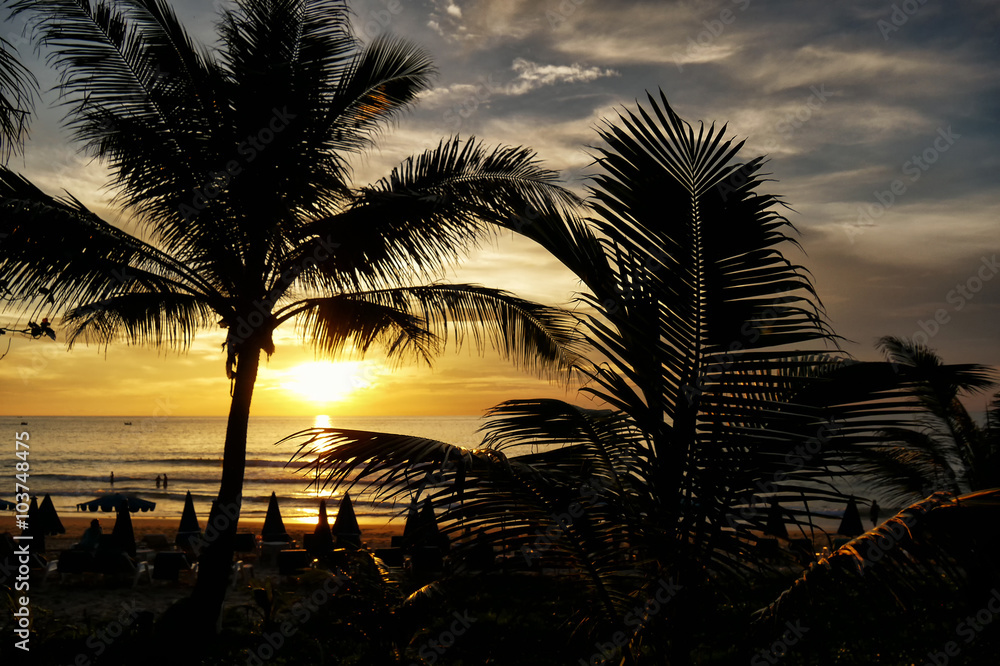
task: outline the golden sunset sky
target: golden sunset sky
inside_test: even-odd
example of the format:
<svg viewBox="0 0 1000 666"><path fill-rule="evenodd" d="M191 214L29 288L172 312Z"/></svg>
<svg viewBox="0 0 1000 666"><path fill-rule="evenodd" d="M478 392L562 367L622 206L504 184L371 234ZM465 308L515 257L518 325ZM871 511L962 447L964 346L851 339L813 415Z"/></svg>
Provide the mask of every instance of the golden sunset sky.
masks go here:
<svg viewBox="0 0 1000 666"><path fill-rule="evenodd" d="M834 330L844 337L843 348L861 359L876 359L875 340L883 335L916 336L952 363L1000 364L1000 266L1000 192L996 177L1000 151L999 6L987 0L919 4L908 14L889 3L816 3L737 0L675 2L594 0L370 0L353 3L358 34L367 39L388 30L429 49L440 73L434 87L382 142L380 150L355 163L356 183L370 182L448 134L474 135L490 144L528 145L577 192L584 195L596 125L660 87L684 119L728 124L728 134L749 140L740 156L769 155L770 191L784 196L804 250L787 248L789 258L810 270ZM0 353L11 348L0 364L0 413L11 415L225 415L229 401L220 330L203 333L185 355L113 344L107 349L1 337ZM476 414L504 399L540 397L576 398L574 389L528 374L496 356L451 348L431 367L385 367L377 354L323 366L289 329L277 335L277 353L262 367L252 410L255 415L315 414L368 415ZM8 163L49 193L70 192L107 220L117 220L104 168L77 153L60 124L53 92L45 93L24 154ZM474 251L443 278L508 289L524 297L556 304L569 304L577 287L573 277L532 244L505 236ZM215 4L186 0L172 3L195 37L211 45ZM46 89L58 80L20 35L22 24L8 22L3 28ZM0 325L17 321L0 314Z"/></svg>

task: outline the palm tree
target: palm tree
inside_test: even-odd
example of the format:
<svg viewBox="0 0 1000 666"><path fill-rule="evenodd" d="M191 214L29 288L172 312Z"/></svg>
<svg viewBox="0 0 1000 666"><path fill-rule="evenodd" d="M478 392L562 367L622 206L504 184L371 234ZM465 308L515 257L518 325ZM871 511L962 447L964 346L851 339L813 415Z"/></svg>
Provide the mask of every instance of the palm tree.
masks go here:
<svg viewBox="0 0 1000 666"><path fill-rule="evenodd" d="M274 353L273 332L282 324L297 323L304 339L322 353L365 352L380 344L391 358L431 358L450 337L461 342L465 329L481 347L490 342L523 365L543 370L565 367L572 361L573 321L559 310L528 302L502 291L467 284L424 283L489 229L514 228L525 210L555 216L575 204L575 197L555 184L555 174L540 167L531 151L451 138L406 161L377 183L358 187L351 183L350 158L373 146L380 133L428 87L433 68L425 52L402 40L381 36L365 46L352 33L346 4L335 0L242 0L219 17L219 47L213 51L194 43L164 0L90 2L23 0L13 7L30 15L37 36L62 74L61 90L75 138L110 167L116 204L136 222L131 233L104 221L71 196L52 198L9 170L0 171L3 243L0 276L21 298L46 288L52 312L64 311L68 341L128 342L185 349L199 329L226 328L225 369L232 383L219 503L229 514L240 512L248 418L261 355ZM211 627L222 605L236 524L234 519L203 555L193 609Z"/></svg>
<svg viewBox="0 0 1000 666"><path fill-rule="evenodd" d="M763 159L732 162L742 144L725 138L725 128L693 128L673 111L662 93L603 126L586 223L549 218L525 231L573 271L589 291L580 296L580 327L595 353L578 367L590 382L582 390L604 403L594 410L555 400L511 400L488 412L481 448L473 450L422 438L323 427L290 436L300 447L292 459L311 471L326 466L326 483L335 487L359 484L382 496L433 502L459 561L487 537L523 567L558 571L590 597L567 623L576 629L576 646L591 650L620 632L623 663L680 663L749 649L746 640L761 581L782 574L772 566L792 559L762 549L770 498L799 537L809 536L818 502L846 505L850 494L839 481L865 478L862 467L889 428L903 433L917 408L918 379L886 362L858 363L838 351L806 271L782 253L794 242L776 196L760 193Z"/></svg>
<svg viewBox="0 0 1000 666"><path fill-rule="evenodd" d="M973 490L982 490L1000 486L1000 478L995 473L997 460L990 444L990 423L982 427L974 421L960 400L960 396L983 390L994 383L989 368L978 364L946 365L936 353L924 345L887 335L880 340L879 347L902 380L912 382L914 396L920 411L915 427L889 428L884 433L885 443L872 449L862 468L870 473L872 482L884 496L910 503L938 491L946 491L956 495Z"/></svg>
<svg viewBox="0 0 1000 666"><path fill-rule="evenodd" d="M298 457L312 466L317 455L330 469L330 483L346 483L353 470L385 493L428 494L438 505L453 537L469 526L485 530L507 550L523 554L526 564L544 561L585 581L594 601L578 618L594 640L626 624L635 605L655 596L667 580L679 590L667 610L630 632L626 656L651 649L674 658L693 653L691 641L715 596L704 594L712 578L747 573L747 551L755 542L749 531L764 529L766 515L756 508L766 496L784 503L847 499L835 488L819 483L828 473L817 462L825 458L835 427L829 410L796 397L816 382L817 368L832 368L844 360L834 355L836 339L825 322L806 271L785 259L781 248L793 242L777 196L758 193L763 159L732 163L742 144L725 137L725 128L692 128L673 111L662 93L634 111L626 111L600 131L603 147L595 149L600 172L591 189L590 218L585 225L564 222L536 225L528 233L576 273L589 292L581 295L580 325L596 356L579 367L590 383L582 389L608 406L594 411L553 400L509 401L491 411L482 450L468 451L442 443L333 429L307 431ZM819 443L815 450L792 453L810 441ZM656 627L673 626L669 636Z"/></svg>

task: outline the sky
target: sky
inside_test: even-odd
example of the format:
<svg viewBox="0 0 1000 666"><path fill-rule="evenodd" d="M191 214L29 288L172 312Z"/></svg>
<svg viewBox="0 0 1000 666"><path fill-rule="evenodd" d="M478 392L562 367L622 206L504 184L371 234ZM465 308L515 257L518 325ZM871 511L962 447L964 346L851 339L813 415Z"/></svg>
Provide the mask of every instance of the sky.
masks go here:
<svg viewBox="0 0 1000 666"><path fill-rule="evenodd" d="M799 231L802 250L787 248L788 258L808 269L843 349L861 360L878 359L875 343L884 334L914 338L953 363L979 363L1000 368L1000 186L1000 5L991 0L878 2L534 0L369 0L351 3L358 33L366 40L386 32L407 38L428 50L439 72L433 86L368 155L354 164L358 184L377 179L398 163L455 133L495 144L530 146L566 185L583 195L593 167L588 147L598 142L595 127L661 89L683 119L728 125L728 134L747 141L740 158L767 155L768 187L792 208L785 213ZM505 399L555 397L580 401L574 386L530 375L493 354L449 350L432 366L385 367L378 355L323 366L290 330L277 336L277 352L263 365L254 400L253 414L411 415L476 414ZM209 331L185 355L114 344L105 349L15 338L0 365L0 414L225 415L228 405L221 332ZM107 171L78 154L60 125L54 93L45 93L24 154L8 163L48 192L67 190L110 219ZM579 286L568 272L527 241L503 237L472 252L447 277L508 289L521 296L553 304L568 304ZM211 44L213 8L229 3L186 0L171 3L197 39ZM20 25L8 22L3 28L46 88L57 78L20 38Z"/></svg>

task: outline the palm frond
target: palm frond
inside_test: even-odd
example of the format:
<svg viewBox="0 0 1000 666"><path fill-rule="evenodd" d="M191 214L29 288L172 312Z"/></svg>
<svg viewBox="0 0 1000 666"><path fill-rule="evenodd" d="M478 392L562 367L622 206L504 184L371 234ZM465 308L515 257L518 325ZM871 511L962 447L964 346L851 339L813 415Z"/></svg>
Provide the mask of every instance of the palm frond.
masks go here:
<svg viewBox="0 0 1000 666"><path fill-rule="evenodd" d="M217 318L213 310L197 297L186 294L174 294L159 292L133 292L95 301L71 310L65 315L64 322L68 329L67 338L70 347L80 339L106 345L113 341L123 339L131 344L158 347L173 347L183 351L189 347L197 331L211 326Z"/></svg>
<svg viewBox="0 0 1000 666"><path fill-rule="evenodd" d="M380 35L358 52L354 60L341 77L325 119L326 129L324 138L333 149L358 152L373 145L375 133L395 118L408 106L414 102L419 94L430 87L430 80L435 71L427 52L402 39Z"/></svg>
<svg viewBox="0 0 1000 666"><path fill-rule="evenodd" d="M563 224L573 224L573 207L578 199L555 182L556 174L539 166L535 154L524 148L497 147L490 149L473 140L464 142L456 138L442 143L395 168L390 176L360 190L345 209L305 225L294 249L274 273L274 280L292 273L303 287L343 290L378 289L407 280L426 279L436 276L448 260L456 257L492 229L512 228L523 233L542 234L547 227L554 236ZM525 228L525 215L538 222Z"/></svg>
<svg viewBox="0 0 1000 666"><path fill-rule="evenodd" d="M814 563L771 604L757 612L754 633L761 648L780 634L785 622L801 621L803 625L832 627L832 636L850 636L855 649L847 649L860 664L887 649L883 627L869 622L867 627L861 625L845 610L863 599L866 617L891 617L901 613L908 617L920 617L921 635L905 632L906 643L892 641L895 658L924 660L929 651L955 638L956 624L985 605L1000 580L992 560L1000 541L996 512L1000 511L1000 490L991 490L960 496L942 492L910 505L895 516ZM811 645L811 649L829 654L847 647ZM823 636L808 639L823 641Z"/></svg>
<svg viewBox="0 0 1000 666"><path fill-rule="evenodd" d="M72 198L57 199L45 194L19 175L0 167L0 230L4 235L4 252L0 259L0 281L15 298L30 299L41 293L36 311L51 313L91 300L103 300L116 294L134 291L156 291L184 293L210 299L217 293L192 266L188 266L106 222Z"/></svg>
<svg viewBox="0 0 1000 666"><path fill-rule="evenodd" d="M309 299L291 304L276 313L278 324L295 317L302 317L304 334L319 350L332 355L341 354L352 342L362 354L376 341L384 343L391 358L413 352L427 361L451 337L459 347L468 336L480 352L489 346L522 366L541 371L549 369L568 370L579 355L579 341L575 333L576 319L568 312L521 299L507 292L474 285L452 284L434 284L421 287L405 287L375 291L349 293L327 298Z"/></svg>
<svg viewBox="0 0 1000 666"><path fill-rule="evenodd" d="M9 157L23 147L33 106L37 96L38 83L33 74L18 60L16 47L0 36L0 163L5 163Z"/></svg>

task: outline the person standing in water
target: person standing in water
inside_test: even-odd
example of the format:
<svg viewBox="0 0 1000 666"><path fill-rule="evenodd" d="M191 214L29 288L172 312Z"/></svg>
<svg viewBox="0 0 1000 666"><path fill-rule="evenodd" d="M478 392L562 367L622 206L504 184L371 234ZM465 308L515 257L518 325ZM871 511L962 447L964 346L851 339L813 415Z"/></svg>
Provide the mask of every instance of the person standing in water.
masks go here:
<svg viewBox="0 0 1000 666"><path fill-rule="evenodd" d="M163 474L163 489L166 490L168 486L168 479L167 474Z"/></svg>
<svg viewBox="0 0 1000 666"><path fill-rule="evenodd" d="M159 474L156 478L156 487L158 490L161 486L161 478Z"/></svg>
<svg viewBox="0 0 1000 666"><path fill-rule="evenodd" d="M110 475L109 482L110 480L110 485L113 486L115 482L114 477L114 475L113 470Z"/></svg>

